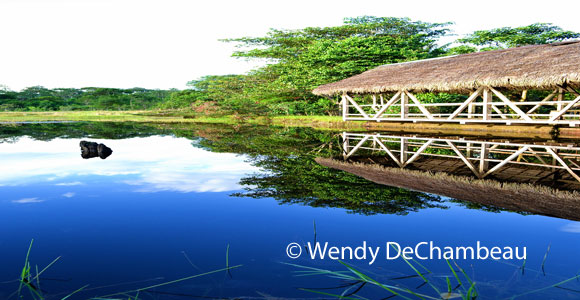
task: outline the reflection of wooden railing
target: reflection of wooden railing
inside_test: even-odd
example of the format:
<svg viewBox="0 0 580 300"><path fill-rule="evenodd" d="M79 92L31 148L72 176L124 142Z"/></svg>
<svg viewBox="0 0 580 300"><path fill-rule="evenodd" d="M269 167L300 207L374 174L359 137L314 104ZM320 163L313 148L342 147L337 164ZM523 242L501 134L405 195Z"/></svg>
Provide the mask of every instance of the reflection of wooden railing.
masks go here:
<svg viewBox="0 0 580 300"><path fill-rule="evenodd" d="M527 91L523 92L521 100L513 101L499 91L491 87L481 87L472 92L464 102L458 103L451 102L445 103L421 103L412 92L403 90L392 95L380 94L358 96L343 94L341 103L343 120L390 121L439 122L475 123L532 124L564 124L572 126L580 125L580 116L578 108L580 104L580 94L575 90L569 87L559 87L543 99L539 101L526 101L525 96ZM574 100L565 100L566 92L575 96Z"/></svg>
<svg viewBox="0 0 580 300"><path fill-rule="evenodd" d="M544 143L519 143L499 141L483 141L453 138L434 138L410 136L399 136L375 134L347 133L342 133L344 157L346 159L358 152L364 150L377 151L384 154L397 165L402 168L408 166L416 161L421 157L437 157L449 159L457 159L461 161L479 178L484 178L508 165L515 165L539 167L555 170L562 169L566 171L580 183L580 147L576 145L566 145L560 144L556 145Z"/></svg>

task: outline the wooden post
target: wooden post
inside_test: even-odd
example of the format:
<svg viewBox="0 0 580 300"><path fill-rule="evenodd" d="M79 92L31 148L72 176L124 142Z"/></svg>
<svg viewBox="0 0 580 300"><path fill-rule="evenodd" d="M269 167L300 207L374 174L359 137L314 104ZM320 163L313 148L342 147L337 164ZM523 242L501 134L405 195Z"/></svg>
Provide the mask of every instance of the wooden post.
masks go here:
<svg viewBox="0 0 580 300"><path fill-rule="evenodd" d="M346 132L344 132L342 133L343 143L343 159L347 159L348 150L349 146L349 137L348 137Z"/></svg>
<svg viewBox="0 0 580 300"><path fill-rule="evenodd" d="M469 119L473 118L473 114L475 109L475 105L474 103L470 103L468 107L468 119Z"/></svg>
<svg viewBox="0 0 580 300"><path fill-rule="evenodd" d="M400 159L401 167L403 167L407 161L408 155L407 153L408 149L407 143L407 139L403 137L401 137L400 141Z"/></svg>
<svg viewBox="0 0 580 300"><path fill-rule="evenodd" d="M490 120L491 118L491 109L492 95L491 91L487 88L485 88L483 92L483 111L482 109L483 115L483 120Z"/></svg>
<svg viewBox="0 0 580 300"><path fill-rule="evenodd" d="M488 167L488 163L489 145L485 143L482 143L480 153L480 159L479 170L479 174L483 174L487 171Z"/></svg>
<svg viewBox="0 0 580 300"><path fill-rule="evenodd" d="M345 95L343 93L342 98L341 104L342 106L342 115L343 121L346 121L348 112L348 102Z"/></svg>
<svg viewBox="0 0 580 300"><path fill-rule="evenodd" d="M563 101L563 97L564 93L562 88L559 88L557 100L559 103L557 105L557 111L561 111L563 107L561 101Z"/></svg>
<svg viewBox="0 0 580 300"><path fill-rule="evenodd" d="M408 105L407 107L408 102L408 98L405 92L401 92L400 96L401 110L401 119L405 119L407 118L408 110Z"/></svg>

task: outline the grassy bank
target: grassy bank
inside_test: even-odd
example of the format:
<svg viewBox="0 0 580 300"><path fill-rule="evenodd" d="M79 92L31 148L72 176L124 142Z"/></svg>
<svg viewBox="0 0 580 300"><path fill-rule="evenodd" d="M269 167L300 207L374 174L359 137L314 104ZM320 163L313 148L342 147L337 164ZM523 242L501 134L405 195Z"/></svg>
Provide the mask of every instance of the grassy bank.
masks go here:
<svg viewBox="0 0 580 300"><path fill-rule="evenodd" d="M422 133L436 135L489 136L515 138L525 137L546 139L563 138L580 138L580 129L568 127L541 126L485 124L477 124L463 125L452 123L439 123L427 122L423 123L397 122L366 122L360 121L343 122L340 116L285 116L263 117L242 117L238 115L232 115L217 117L202 116L182 111L53 111L49 112L0 112L0 122L30 122L53 121L84 121L117 122L169 123L198 123L241 124L276 125L298 127L311 127L317 129L327 129L351 131L382 131Z"/></svg>
<svg viewBox="0 0 580 300"><path fill-rule="evenodd" d="M300 127L304 126L317 128L359 130L364 129L364 123L358 122L342 122L341 117L331 116L283 116L267 117L245 118L233 115L217 117L197 116L175 111L59 111L55 112L0 112L0 122L31 122L54 121L90 121L113 122L138 122L161 123L210 123L233 124L239 124L243 123L268 125L268 124Z"/></svg>

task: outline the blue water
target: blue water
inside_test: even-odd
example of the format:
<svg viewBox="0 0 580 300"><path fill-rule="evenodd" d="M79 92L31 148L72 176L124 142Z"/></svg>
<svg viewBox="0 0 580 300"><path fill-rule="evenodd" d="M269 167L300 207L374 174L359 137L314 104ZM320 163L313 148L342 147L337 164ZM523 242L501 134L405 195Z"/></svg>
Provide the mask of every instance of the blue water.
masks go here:
<svg viewBox="0 0 580 300"><path fill-rule="evenodd" d="M314 240L314 221L316 225L316 241L338 246L360 246L364 241L385 251L385 243L391 240L405 246L431 240L438 246L474 246L477 241L490 246L527 247L527 258L523 273L520 260L484 261L456 260L480 289L480 299L505 298L537 289L575 276L580 269L580 262L576 257L580 250L580 223L556 218L507 212L494 213L472 209L444 198L443 208L428 208L402 215L384 214L360 215L343 208L314 207L306 205L281 205L277 199L231 196L247 187L239 183L241 179L250 175L271 172L256 166L249 155L241 153L212 152L198 145L199 139L154 133L149 136L111 139L74 137L61 137L45 140L23 135L0 144L0 298L6 299L19 287L17 283L29 244L34 239L29 262L41 269L59 256L59 260L40 276L40 290L47 299L60 299L76 289L88 284L84 291L74 295L71 299L83 299L136 289L226 267L226 250L230 266L243 265L237 268L153 289L140 295L145 299L185 299L195 297L222 298L316 298L327 297L298 288L325 288L342 285L349 282L321 276L296 276L301 269L284 263L343 271L348 270L338 262L327 258L311 260L304 248L300 259L287 258L286 246L293 241L303 245ZM416 274L402 259L387 261L382 253L372 266L367 261L344 260L375 279L408 287L419 293L436 295L428 285L415 289L423 283L419 277L389 281L393 277ZM83 139L103 143L115 151L108 159L81 159L78 143ZM429 260L420 262L433 273L425 275L442 290L446 290L445 276L452 276L445 260ZM522 299L575 299L579 293L559 288L552 288L522 297ZM386 290L365 286L359 295L380 300L390 295ZM568 289L580 290L578 279L561 285ZM541 266L549 244L550 250L544 262L544 273ZM322 291L340 294L344 289Z"/></svg>

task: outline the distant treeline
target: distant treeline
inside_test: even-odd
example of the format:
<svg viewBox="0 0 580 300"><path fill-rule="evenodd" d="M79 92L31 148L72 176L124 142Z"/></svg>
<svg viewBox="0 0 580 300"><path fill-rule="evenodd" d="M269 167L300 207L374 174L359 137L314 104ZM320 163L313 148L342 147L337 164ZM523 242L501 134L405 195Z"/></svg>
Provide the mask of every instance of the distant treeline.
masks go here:
<svg viewBox="0 0 580 300"><path fill-rule="evenodd" d="M0 111L45 111L68 110L135 110L150 109L158 107L161 103L165 102L170 94L176 91L160 90L152 90L140 88L125 89L105 88L96 88L92 87L76 89L72 88L68 88L48 89L40 86L26 88L19 92L7 90L0 90Z"/></svg>
<svg viewBox="0 0 580 300"><path fill-rule="evenodd" d="M266 62L264 66L242 75L206 76L188 83L189 89L183 90L112 89L106 88L62 89L49 90L41 87L34 87L18 92L0 90L0 110L125 110L158 108L163 109L176 109L203 114L308 115L337 113L337 99L319 97L312 94L311 90L320 85L349 77L380 65L458 54L561 41L580 37L580 33L565 31L548 23L538 23L515 28L507 27L474 32L449 44L441 45L438 40L449 34L451 23L427 23L404 18L366 17L346 18L343 25L331 27L312 27L296 30L271 30L263 37L248 37L222 40L226 42L236 43L239 48L232 56L244 59L256 59ZM459 95L439 93L421 95L422 101L431 102L461 100Z"/></svg>

